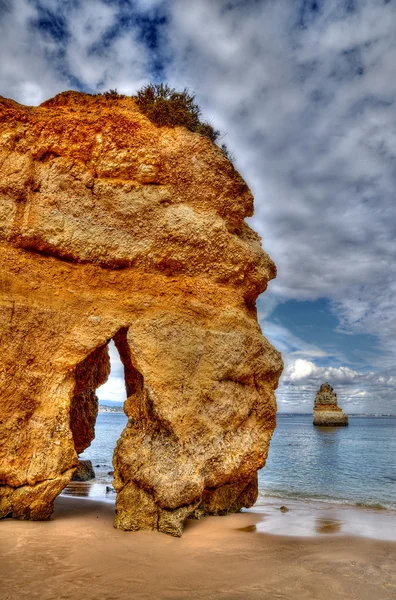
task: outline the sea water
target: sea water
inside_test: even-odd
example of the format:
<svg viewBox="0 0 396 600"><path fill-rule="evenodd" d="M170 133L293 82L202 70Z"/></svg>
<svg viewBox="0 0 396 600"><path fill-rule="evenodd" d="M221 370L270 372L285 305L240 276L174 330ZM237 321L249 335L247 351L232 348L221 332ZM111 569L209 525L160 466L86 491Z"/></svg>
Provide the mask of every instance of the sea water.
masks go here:
<svg viewBox="0 0 396 600"><path fill-rule="evenodd" d="M367 417L349 416L349 427L313 427L311 415L278 415L277 426L272 439L266 466L259 473L259 492L258 505L269 497L289 499L305 499L326 502L389 508L396 510L396 417ZM124 413L99 413L95 430L96 436L91 445L80 457L92 461L96 474L96 482L111 485L112 477L112 455L118 438L127 421Z"/></svg>
<svg viewBox="0 0 396 600"><path fill-rule="evenodd" d="M396 509L396 417L369 417L349 416L349 427L313 427L311 415L294 415L288 416L278 415L277 426L272 439L266 466L259 473L259 502L267 496L273 496L283 498L306 499L385 508Z"/></svg>
<svg viewBox="0 0 396 600"><path fill-rule="evenodd" d="M104 483L111 484L112 480L112 472L114 468L112 464L112 458L118 440L123 430L127 424L127 416L122 412L99 412L95 427L95 438L89 447L80 456L81 459L86 459L91 460L96 475L95 479L97 483Z"/></svg>

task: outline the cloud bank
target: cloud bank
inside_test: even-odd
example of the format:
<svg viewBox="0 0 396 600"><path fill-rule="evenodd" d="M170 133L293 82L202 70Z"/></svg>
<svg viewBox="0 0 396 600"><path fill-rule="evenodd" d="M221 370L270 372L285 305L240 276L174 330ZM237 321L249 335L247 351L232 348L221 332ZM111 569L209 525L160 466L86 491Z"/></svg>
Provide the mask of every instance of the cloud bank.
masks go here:
<svg viewBox="0 0 396 600"><path fill-rule="evenodd" d="M389 403L389 397L394 394L396 383L396 376L391 372L378 374L374 372L361 373L346 367L319 367L312 362L304 359L297 359L286 367L278 393L278 398L283 412L297 412L306 413L312 411L313 399L321 384L326 381L330 381L336 390L340 406L348 413L385 414L393 414L393 405Z"/></svg>
<svg viewBox="0 0 396 600"><path fill-rule="evenodd" d="M395 406L395 381L390 372L396 363L396 215L394 198L396 182L396 2L387 0L266 0L198 0L188 3L183 0L0 0L0 94L28 104L36 104L64 89L73 88L93 92L114 88L129 95L151 80L165 80L177 87L194 89L206 119L226 133L224 140L236 157L236 165L249 184L256 198L256 212L251 224L262 235L263 245L278 265L278 276L267 291L267 307L292 299L306 301L327 298L344 334L368 333L377 337L381 348L369 374L361 372L353 378L338 380L341 371L323 371L318 361L324 348L300 343L300 355L286 354L285 374L279 396L281 406L299 406L312 386L326 377L363 398L386 411ZM313 366L309 376L298 378L303 360ZM261 316L264 332L274 328L269 313Z"/></svg>

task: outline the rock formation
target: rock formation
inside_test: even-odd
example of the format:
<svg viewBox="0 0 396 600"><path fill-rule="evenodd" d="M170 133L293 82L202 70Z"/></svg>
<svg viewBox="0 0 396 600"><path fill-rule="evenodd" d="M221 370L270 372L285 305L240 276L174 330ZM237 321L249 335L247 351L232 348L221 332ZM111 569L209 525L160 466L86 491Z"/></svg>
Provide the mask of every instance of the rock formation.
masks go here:
<svg viewBox="0 0 396 600"><path fill-rule="evenodd" d="M334 425L343 426L348 425L348 416L338 407L337 396L333 389L329 383L323 383L316 394L314 405L314 413L313 424L321 426L330 426Z"/></svg>
<svg viewBox="0 0 396 600"><path fill-rule="evenodd" d="M261 248L259 237L243 221L253 213L253 199L248 187L219 149L209 139L180 128L155 127L138 109L132 98L104 98L66 91L38 107L26 107L0 97L0 259L1 263L0 480L0 517L41 520L51 517L54 499L69 482L77 466L79 452L89 445L97 412L95 388L106 380L109 370L107 343L113 338L125 368L127 425L115 449L116 526L124 530L154 529L180 536L186 517L227 513L253 504L257 495L257 470L264 465L275 422L275 390L282 367L280 355L262 335L256 317L255 300L275 275L275 265Z"/></svg>
<svg viewBox="0 0 396 600"><path fill-rule="evenodd" d="M78 464L76 469L73 474L71 480L74 481L80 481L84 482L89 481L95 478L95 473L92 464L91 460L78 460Z"/></svg>

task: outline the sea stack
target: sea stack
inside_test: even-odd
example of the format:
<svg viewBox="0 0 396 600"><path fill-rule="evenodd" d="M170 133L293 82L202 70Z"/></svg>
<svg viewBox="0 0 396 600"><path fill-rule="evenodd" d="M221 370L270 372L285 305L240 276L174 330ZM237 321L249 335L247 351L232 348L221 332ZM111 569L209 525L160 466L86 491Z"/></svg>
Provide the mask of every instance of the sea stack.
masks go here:
<svg viewBox="0 0 396 600"><path fill-rule="evenodd" d="M315 398L313 424L319 426L348 426L348 415L342 411L341 407L338 407L337 396L333 389L329 383L322 384L317 393Z"/></svg>

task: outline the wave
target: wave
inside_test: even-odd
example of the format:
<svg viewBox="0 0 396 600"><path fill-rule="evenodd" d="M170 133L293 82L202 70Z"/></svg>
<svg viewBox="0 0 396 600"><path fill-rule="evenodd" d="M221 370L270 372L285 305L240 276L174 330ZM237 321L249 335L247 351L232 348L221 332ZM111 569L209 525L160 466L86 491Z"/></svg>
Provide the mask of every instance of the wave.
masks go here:
<svg viewBox="0 0 396 600"><path fill-rule="evenodd" d="M292 492L279 489L273 490L259 490L258 499L255 506L260 505L260 500L267 500L274 498L303 501L350 506L375 510L387 510L396 511L396 502L382 502L366 500L356 500L345 498L341 498L332 496L320 495L313 493Z"/></svg>

